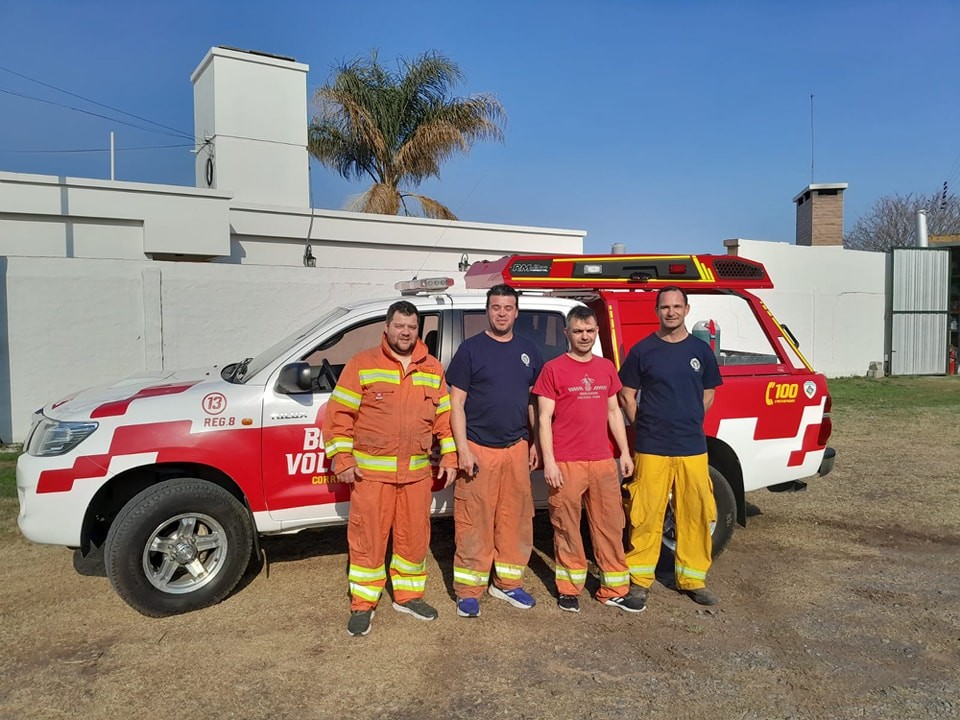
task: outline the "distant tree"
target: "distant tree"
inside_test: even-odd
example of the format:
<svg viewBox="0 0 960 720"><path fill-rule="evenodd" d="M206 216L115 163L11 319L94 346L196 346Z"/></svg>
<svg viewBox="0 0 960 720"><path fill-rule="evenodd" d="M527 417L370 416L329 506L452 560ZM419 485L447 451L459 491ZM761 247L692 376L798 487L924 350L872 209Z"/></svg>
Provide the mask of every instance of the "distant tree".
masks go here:
<svg viewBox="0 0 960 720"><path fill-rule="evenodd" d="M916 242L916 220L918 210L926 209L928 235L944 235L960 233L960 199L957 195L940 192L926 196L914 194L881 197L867 213L858 219L852 230L844 238L844 246L851 249L878 251L885 251L892 248L913 246Z"/></svg>
<svg viewBox="0 0 960 720"><path fill-rule="evenodd" d="M448 219L457 219L446 206L435 200L410 191L428 177L439 177L441 163L456 153L467 153L476 141L490 139L503 141L504 109L494 95L482 94L463 98L451 97L451 90L463 81L461 70L454 62L435 52L423 54L411 62L403 59L398 60L399 73L381 66L375 51L369 58L361 58L339 65L330 83L316 90L318 113L310 123L308 143L310 153L320 162L349 180L372 178L373 186L353 200L351 210L392 215L410 214L407 199L415 200L424 216Z"/></svg>

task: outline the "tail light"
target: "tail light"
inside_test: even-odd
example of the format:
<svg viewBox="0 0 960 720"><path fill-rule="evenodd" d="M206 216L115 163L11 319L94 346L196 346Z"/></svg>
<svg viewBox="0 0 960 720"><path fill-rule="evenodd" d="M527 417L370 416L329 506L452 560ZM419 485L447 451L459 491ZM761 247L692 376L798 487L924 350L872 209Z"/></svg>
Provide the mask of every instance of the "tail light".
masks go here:
<svg viewBox="0 0 960 720"><path fill-rule="evenodd" d="M817 441L819 446L825 446L827 443L832 433L832 421L831 419L832 397L827 393L824 410Z"/></svg>

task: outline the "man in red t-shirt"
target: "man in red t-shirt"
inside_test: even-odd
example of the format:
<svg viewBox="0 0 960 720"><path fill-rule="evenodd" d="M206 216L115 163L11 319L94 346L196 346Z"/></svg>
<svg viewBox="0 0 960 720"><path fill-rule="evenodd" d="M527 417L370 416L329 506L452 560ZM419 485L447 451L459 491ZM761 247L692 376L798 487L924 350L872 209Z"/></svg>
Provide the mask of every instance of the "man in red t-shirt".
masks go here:
<svg viewBox="0 0 960 720"><path fill-rule="evenodd" d="M629 612L640 612L645 609L645 599L629 594L630 580L622 539L624 520L618 469L610 436L614 439L619 452L620 471L627 477L633 473L633 460L627 440L624 420L617 399L621 384L612 361L592 354L598 331L597 317L589 307L577 306L567 314L565 331L570 347L568 352L545 364L533 390L539 398L539 430L545 477L549 490L549 512L554 529L555 575L561 611L579 612L579 596L586 580L587 563L580 530L581 508L585 503L596 562L600 569L601 586L596 594L596 600Z"/></svg>

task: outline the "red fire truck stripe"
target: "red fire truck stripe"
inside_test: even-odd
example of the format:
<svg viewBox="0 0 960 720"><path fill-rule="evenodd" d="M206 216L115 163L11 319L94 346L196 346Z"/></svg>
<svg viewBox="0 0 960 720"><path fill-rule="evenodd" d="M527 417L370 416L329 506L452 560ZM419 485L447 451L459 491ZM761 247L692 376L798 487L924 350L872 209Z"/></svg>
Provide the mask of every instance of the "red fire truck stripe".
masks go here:
<svg viewBox="0 0 960 720"><path fill-rule="evenodd" d="M124 416L131 402L137 399L182 393L197 383L192 382L181 384L170 384L145 388L139 391L134 395L124 400L114 401L104 404L95 409L91 414L92 419L107 417Z"/></svg>

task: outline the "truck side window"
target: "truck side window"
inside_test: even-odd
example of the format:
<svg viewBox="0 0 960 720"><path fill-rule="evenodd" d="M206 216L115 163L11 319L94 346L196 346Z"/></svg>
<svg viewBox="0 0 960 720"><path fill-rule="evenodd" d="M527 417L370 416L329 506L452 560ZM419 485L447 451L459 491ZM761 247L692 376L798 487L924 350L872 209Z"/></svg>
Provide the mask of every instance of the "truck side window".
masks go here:
<svg viewBox="0 0 960 720"><path fill-rule="evenodd" d="M545 363L567 351L567 342L564 333L564 318L562 314L548 311L526 310L521 309L513 332L536 342L541 355ZM486 330L489 325L484 311L468 311L463 314L464 329L464 338L470 337Z"/></svg>
<svg viewBox="0 0 960 720"><path fill-rule="evenodd" d="M315 377L321 377L320 369L325 359L329 363L338 378L348 360L359 351L380 345L384 327L384 318L381 317L350 328L327 338L301 358L310 365ZM436 313L428 315L421 315L420 336L426 340L430 339L428 335L432 332L432 339L436 339L439 326L439 317ZM334 388L318 387L317 392L330 392Z"/></svg>

